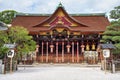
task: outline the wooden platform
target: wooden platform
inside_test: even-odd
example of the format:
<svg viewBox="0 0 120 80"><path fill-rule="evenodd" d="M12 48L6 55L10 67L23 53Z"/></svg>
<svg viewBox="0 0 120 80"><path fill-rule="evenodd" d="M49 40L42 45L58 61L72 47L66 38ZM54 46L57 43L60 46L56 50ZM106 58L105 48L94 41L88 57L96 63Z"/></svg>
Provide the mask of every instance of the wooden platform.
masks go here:
<svg viewBox="0 0 120 80"><path fill-rule="evenodd" d="M55 63L82 63L84 61L84 57L83 56L79 56L79 57L78 59L77 55L73 55L75 56L73 58L71 54L64 54L64 56L63 58L62 55L63 54L59 54L58 57L54 54L55 55L51 54L49 55L48 56L48 61L46 55L40 56L37 57L37 62L40 63L52 63L50 62ZM62 61L62 58L64 59Z"/></svg>

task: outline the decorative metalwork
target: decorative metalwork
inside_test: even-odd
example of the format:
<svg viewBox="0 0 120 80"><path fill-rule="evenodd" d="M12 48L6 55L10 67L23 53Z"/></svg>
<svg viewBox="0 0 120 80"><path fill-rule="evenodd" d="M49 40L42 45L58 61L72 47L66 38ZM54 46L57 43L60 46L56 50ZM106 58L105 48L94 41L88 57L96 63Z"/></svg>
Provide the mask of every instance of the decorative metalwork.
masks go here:
<svg viewBox="0 0 120 80"><path fill-rule="evenodd" d="M95 50L95 44L93 42L92 46L92 50Z"/></svg>
<svg viewBox="0 0 120 80"><path fill-rule="evenodd" d="M69 54L70 50L71 45L69 44L65 47L67 47L67 51Z"/></svg>
<svg viewBox="0 0 120 80"><path fill-rule="evenodd" d="M54 45L52 44L51 43L50 48L51 53L53 53L53 51Z"/></svg>
<svg viewBox="0 0 120 80"><path fill-rule="evenodd" d="M86 49L88 52L90 49L90 47L88 43L87 42Z"/></svg>

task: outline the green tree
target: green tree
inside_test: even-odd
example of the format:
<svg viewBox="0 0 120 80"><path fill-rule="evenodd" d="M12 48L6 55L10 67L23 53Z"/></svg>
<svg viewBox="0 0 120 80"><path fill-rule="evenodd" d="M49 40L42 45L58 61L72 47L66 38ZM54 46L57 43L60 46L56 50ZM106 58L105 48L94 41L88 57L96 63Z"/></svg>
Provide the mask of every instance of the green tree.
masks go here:
<svg viewBox="0 0 120 80"><path fill-rule="evenodd" d="M0 21L1 21L7 24L10 24L12 20L17 12L13 10L6 10L1 12L0 13Z"/></svg>
<svg viewBox="0 0 120 80"><path fill-rule="evenodd" d="M9 49L7 47L1 46L0 47L0 59L3 59L4 58L6 53L7 53Z"/></svg>
<svg viewBox="0 0 120 80"><path fill-rule="evenodd" d="M110 13L110 17L113 19L119 19L120 17L120 6L118 6L113 9L115 10L111 10Z"/></svg>
<svg viewBox="0 0 120 80"><path fill-rule="evenodd" d="M36 46L36 44L34 40L33 42L32 36L29 35L29 33L26 28L18 26L13 26L15 27L11 27L7 30L9 31L2 31L0 32L0 36L1 46L5 45L3 44L8 44L8 43L12 44L16 43L14 44L17 44L16 50L18 54L19 52L18 56L20 54L24 54L22 53L26 54L30 52L35 50Z"/></svg>
<svg viewBox="0 0 120 80"><path fill-rule="evenodd" d="M14 26L16 27L11 27L8 32L9 36L8 34L10 41L10 43L16 43L17 45L17 52L20 54L26 54L30 52L35 50L36 46L36 44L34 40L33 42L32 36L29 35L29 33L26 28L18 26Z"/></svg>
<svg viewBox="0 0 120 80"><path fill-rule="evenodd" d="M101 42L105 42L103 43L109 42L113 43L116 47L116 49L112 51L114 52L112 53L119 54L120 54L120 6L116 7L114 7L116 8L109 13L111 13L110 16L113 20L114 19L108 27L107 25L107 28L105 32L104 31L103 36Z"/></svg>
<svg viewBox="0 0 120 80"><path fill-rule="evenodd" d="M10 27L7 31L0 31L0 56L2 59L5 58L5 53L7 53L9 49L4 46L4 44L14 44L15 42L16 46L15 53L16 51L16 53L14 57L13 58L13 62L14 66L17 65L16 60L18 60L20 54L21 55L23 56L35 50L36 46L36 44L34 40L33 42L32 36L29 35L29 33L26 28L18 26L16 26L12 27L14 26ZM5 68L8 68L9 64L4 63L6 64L3 65L8 66ZM9 60L10 59L6 60L9 61Z"/></svg>
<svg viewBox="0 0 120 80"><path fill-rule="evenodd" d="M3 59L5 54L6 52L7 54L8 48L7 48L3 45L8 42L8 37L6 32L4 31L0 31L0 59Z"/></svg>

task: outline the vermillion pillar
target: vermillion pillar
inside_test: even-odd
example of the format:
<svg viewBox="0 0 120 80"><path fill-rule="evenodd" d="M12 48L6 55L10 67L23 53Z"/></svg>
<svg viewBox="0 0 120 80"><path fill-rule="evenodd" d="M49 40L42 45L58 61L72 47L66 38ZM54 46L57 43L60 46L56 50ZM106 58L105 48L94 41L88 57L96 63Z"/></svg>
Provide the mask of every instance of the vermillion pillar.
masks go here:
<svg viewBox="0 0 120 80"><path fill-rule="evenodd" d="M37 60L37 56L39 51L39 45L36 45L36 49L34 57L34 62L38 61Z"/></svg>
<svg viewBox="0 0 120 80"><path fill-rule="evenodd" d="M42 56L41 60L42 58L41 62L43 62L43 54L44 50L43 52L44 43L42 41Z"/></svg>
<svg viewBox="0 0 120 80"><path fill-rule="evenodd" d="M62 62L64 62L64 42L62 42Z"/></svg>
<svg viewBox="0 0 120 80"><path fill-rule="evenodd" d="M79 43L77 41L77 62L79 62Z"/></svg>
<svg viewBox="0 0 120 80"><path fill-rule="evenodd" d="M48 42L46 42L46 62L48 62Z"/></svg>
<svg viewBox="0 0 120 80"><path fill-rule="evenodd" d="M70 47L72 46L68 43L67 47L66 45L67 49L68 57L68 63L70 60L69 56L70 52Z"/></svg>
<svg viewBox="0 0 120 80"><path fill-rule="evenodd" d="M54 45L52 44L51 43L50 48L51 56L50 57L51 63L53 59L52 57L53 55L52 56L53 52Z"/></svg>
<svg viewBox="0 0 120 80"><path fill-rule="evenodd" d="M56 42L56 62L58 62L58 42Z"/></svg>
<svg viewBox="0 0 120 80"><path fill-rule="evenodd" d="M72 42L72 62L74 62L74 42Z"/></svg>

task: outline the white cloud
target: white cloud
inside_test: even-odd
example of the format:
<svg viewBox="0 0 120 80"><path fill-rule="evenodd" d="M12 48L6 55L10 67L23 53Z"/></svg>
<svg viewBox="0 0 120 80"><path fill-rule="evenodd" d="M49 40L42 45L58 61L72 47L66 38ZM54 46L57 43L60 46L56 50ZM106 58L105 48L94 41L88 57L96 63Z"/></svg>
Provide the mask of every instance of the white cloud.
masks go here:
<svg viewBox="0 0 120 80"><path fill-rule="evenodd" d="M56 8L58 6L59 2L58 0L0 0L0 11L11 9L15 10L19 12L32 13L53 13L53 12ZM120 5L119 2L120 4L120 0L61 0L61 1L67 12L72 13L85 13L100 12L108 12L116 6Z"/></svg>

